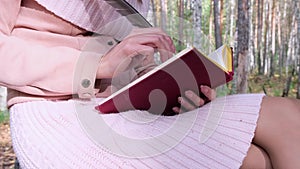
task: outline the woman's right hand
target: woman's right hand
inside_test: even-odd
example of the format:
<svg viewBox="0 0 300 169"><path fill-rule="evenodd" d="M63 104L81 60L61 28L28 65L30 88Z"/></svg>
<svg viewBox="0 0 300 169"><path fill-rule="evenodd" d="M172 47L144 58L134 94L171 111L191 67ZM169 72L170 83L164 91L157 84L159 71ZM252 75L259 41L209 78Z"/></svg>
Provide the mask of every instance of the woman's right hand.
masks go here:
<svg viewBox="0 0 300 169"><path fill-rule="evenodd" d="M190 111L195 109L201 107L208 102L209 102L215 99L217 94L216 93L215 89L213 89L208 86L200 86L200 92L207 98L202 98L193 92L194 91L189 90L185 92L185 96L181 97L178 98L178 102L180 103L180 107L173 107L173 111L176 113L181 113L186 111Z"/></svg>
<svg viewBox="0 0 300 169"><path fill-rule="evenodd" d="M172 56L175 51L175 48L172 39L164 32L158 28L136 28L128 36L105 55L101 60L97 73L97 79L106 78L111 78L121 72L126 70L129 66L135 57L142 57L141 66L145 66L149 64L154 63L154 54L157 50L160 54L161 60L165 61Z"/></svg>

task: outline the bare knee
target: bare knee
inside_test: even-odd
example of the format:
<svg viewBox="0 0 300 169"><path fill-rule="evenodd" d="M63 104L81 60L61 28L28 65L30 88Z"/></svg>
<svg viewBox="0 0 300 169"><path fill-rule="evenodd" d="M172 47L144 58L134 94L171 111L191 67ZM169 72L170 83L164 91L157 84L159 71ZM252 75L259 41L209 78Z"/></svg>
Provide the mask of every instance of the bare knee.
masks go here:
<svg viewBox="0 0 300 169"><path fill-rule="evenodd" d="M269 156L271 161L274 168L300 168L300 163L297 158L300 156L300 101L295 99L280 98L272 97L265 97L263 100L255 134L253 142L261 147L266 151Z"/></svg>
<svg viewBox="0 0 300 169"><path fill-rule="evenodd" d="M251 144L251 145L248 151L246 158L245 158L241 167L241 169L255 169L253 168L258 169L271 169L272 167L270 159L267 153L261 148L255 145Z"/></svg>
<svg viewBox="0 0 300 169"><path fill-rule="evenodd" d="M294 138L295 136L299 136L300 132L300 100L278 97L264 97L261 107L260 116L258 121L257 132L258 135L261 130L264 137L276 138L278 139L282 138L283 139Z"/></svg>

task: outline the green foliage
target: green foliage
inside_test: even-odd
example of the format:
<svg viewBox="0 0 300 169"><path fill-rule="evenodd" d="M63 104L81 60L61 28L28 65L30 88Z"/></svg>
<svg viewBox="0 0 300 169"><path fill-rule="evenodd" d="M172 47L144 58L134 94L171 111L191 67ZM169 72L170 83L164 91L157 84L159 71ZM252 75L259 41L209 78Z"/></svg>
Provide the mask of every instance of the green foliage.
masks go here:
<svg viewBox="0 0 300 169"><path fill-rule="evenodd" d="M278 89L274 89L273 94L275 96L281 96L282 95L282 91L281 91Z"/></svg>
<svg viewBox="0 0 300 169"><path fill-rule="evenodd" d="M276 96L281 97L284 90L286 86L286 82L288 78L284 75L278 76L280 75L276 74L272 77L268 77L267 75L260 75L253 73L249 75L248 84L248 93L264 93L264 89L268 96ZM216 91L218 97L230 95L237 93L235 92L232 87L234 82L233 80L225 85L218 87ZM297 82L298 78L295 74L292 79L290 86L290 88L288 97L295 98L296 98L297 90Z"/></svg>
<svg viewBox="0 0 300 169"><path fill-rule="evenodd" d="M251 89L250 93L263 93L263 87L265 90L267 95L272 96L281 96L285 88L288 77L284 75L279 76L281 75L276 74L272 77L269 77L266 75L251 74L249 77L248 81L248 85L249 89ZM289 92L289 96L287 97L291 97L295 98L296 97L297 89L297 78L295 75L292 79Z"/></svg>
<svg viewBox="0 0 300 169"><path fill-rule="evenodd" d="M0 111L0 124L5 123L9 121L9 114L7 110L3 111Z"/></svg>
<svg viewBox="0 0 300 169"><path fill-rule="evenodd" d="M228 84L221 86L216 89L217 95L217 97L220 97L228 95L231 93L231 85L230 84L231 82L228 83Z"/></svg>

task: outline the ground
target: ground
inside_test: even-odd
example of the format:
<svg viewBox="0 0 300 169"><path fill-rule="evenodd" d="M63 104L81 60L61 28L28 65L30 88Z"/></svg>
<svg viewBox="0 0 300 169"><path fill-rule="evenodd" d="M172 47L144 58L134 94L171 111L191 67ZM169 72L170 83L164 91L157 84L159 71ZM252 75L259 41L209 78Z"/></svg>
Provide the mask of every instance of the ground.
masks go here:
<svg viewBox="0 0 300 169"><path fill-rule="evenodd" d="M269 96L282 96L282 94L285 88L286 88L286 84L288 79L288 77L277 75L279 74L275 74L274 76L270 78L264 75L250 75L248 81L248 92L251 93L259 93L264 92ZM291 80L288 96L288 97L295 98L296 98L297 90L297 82L298 78L297 76L293 76Z"/></svg>
<svg viewBox="0 0 300 169"><path fill-rule="evenodd" d="M5 123L0 124L0 169L9 169L14 167L15 157L15 155L12 148L12 145L10 137L10 132L9 125L6 121Z"/></svg>

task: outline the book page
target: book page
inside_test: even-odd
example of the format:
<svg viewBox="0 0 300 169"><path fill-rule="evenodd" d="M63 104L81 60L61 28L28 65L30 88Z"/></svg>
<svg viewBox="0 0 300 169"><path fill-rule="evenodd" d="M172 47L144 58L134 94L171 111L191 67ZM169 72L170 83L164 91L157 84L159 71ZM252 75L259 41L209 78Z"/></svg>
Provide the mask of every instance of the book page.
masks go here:
<svg viewBox="0 0 300 169"><path fill-rule="evenodd" d="M222 66L223 69L227 70L227 63L226 65L227 61L227 57L223 58L222 54L223 52L223 50L225 46L222 46L215 51L209 54L208 57L214 61L220 65L218 66ZM224 60L225 58L226 60Z"/></svg>

